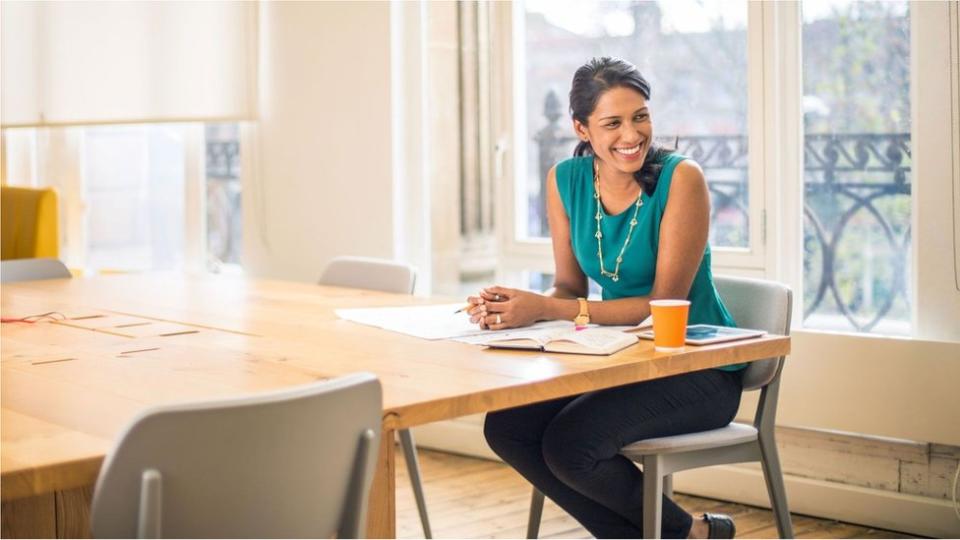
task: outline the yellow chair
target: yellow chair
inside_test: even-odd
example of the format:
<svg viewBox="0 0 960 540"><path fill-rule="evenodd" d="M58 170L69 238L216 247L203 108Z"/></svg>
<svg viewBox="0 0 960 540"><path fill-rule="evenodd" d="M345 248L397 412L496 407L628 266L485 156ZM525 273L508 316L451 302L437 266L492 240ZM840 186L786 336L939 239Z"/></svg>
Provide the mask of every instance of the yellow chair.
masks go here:
<svg viewBox="0 0 960 540"><path fill-rule="evenodd" d="M58 206L56 191L51 188L41 189L5 186L0 187L0 260L28 258L59 258Z"/></svg>

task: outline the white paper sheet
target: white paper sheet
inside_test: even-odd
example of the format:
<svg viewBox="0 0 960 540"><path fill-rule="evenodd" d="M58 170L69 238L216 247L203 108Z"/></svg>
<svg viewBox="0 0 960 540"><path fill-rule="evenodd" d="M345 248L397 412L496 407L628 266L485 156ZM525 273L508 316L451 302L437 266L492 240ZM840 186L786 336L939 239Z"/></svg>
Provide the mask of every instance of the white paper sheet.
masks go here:
<svg viewBox="0 0 960 540"><path fill-rule="evenodd" d="M471 336L482 336L486 338L517 331L516 329L496 331L483 330L470 321L470 316L466 312L454 313L463 307L463 303L438 305L377 308L343 309L335 310L336 315L342 319L429 340L467 338ZM568 321L551 321L538 323L523 330L568 324Z"/></svg>

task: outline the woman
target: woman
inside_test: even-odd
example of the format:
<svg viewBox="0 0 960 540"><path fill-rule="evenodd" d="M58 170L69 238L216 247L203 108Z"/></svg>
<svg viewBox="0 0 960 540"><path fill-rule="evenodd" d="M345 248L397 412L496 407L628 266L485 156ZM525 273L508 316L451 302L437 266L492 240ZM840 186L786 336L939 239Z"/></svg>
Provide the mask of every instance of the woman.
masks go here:
<svg viewBox="0 0 960 540"><path fill-rule="evenodd" d="M569 96L575 134L581 139L573 157L550 169L547 180L547 208L556 267L554 288L543 294L494 286L469 299L471 320L484 328L497 329L525 326L540 320L573 319L608 325L635 324L649 315L651 298L685 298L691 300L689 323L735 325L713 286L708 243L709 197L703 173L695 162L653 145L649 84L632 64L620 59L598 58L577 69ZM739 407L742 364L624 386L488 414L484 434L494 451L598 538L637 538L642 536L642 473L618 451L625 445L639 440L719 428L729 423ZM662 537L667 538L733 538L734 527L729 516L706 514L696 519L665 496L663 503ZM602 301L587 302L588 276L602 286Z"/></svg>

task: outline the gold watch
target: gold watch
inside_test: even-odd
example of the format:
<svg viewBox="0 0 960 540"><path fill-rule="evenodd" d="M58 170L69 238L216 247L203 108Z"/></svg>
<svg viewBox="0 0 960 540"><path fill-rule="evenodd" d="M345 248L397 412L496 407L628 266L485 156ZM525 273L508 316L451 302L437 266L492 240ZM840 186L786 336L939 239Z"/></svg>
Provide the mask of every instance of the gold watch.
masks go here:
<svg viewBox="0 0 960 540"><path fill-rule="evenodd" d="M580 326L585 326L590 324L590 315L588 309L588 304L585 298L579 297L577 300L579 304L579 312L574 321L575 325Z"/></svg>

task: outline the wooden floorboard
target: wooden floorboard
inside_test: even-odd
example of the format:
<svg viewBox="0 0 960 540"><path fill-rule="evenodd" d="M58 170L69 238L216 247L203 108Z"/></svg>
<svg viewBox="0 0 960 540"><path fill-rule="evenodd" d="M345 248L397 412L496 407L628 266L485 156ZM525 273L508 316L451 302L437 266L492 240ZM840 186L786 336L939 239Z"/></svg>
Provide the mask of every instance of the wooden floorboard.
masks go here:
<svg viewBox="0 0 960 540"><path fill-rule="evenodd" d="M523 538L526 534L527 513L530 499L530 486L514 471L501 463L446 453L421 449L419 454L428 510L435 538ZM739 538L777 538L777 529L770 510L733 503L678 494L675 501L689 511L727 513L735 519ZM799 538L916 538L904 534L794 514L792 518L795 536ZM397 451L397 533L400 538L424 538L402 453ZM547 500L540 529L540 538L591 538L588 532L552 502Z"/></svg>

